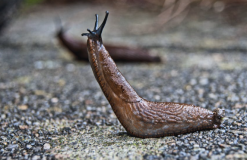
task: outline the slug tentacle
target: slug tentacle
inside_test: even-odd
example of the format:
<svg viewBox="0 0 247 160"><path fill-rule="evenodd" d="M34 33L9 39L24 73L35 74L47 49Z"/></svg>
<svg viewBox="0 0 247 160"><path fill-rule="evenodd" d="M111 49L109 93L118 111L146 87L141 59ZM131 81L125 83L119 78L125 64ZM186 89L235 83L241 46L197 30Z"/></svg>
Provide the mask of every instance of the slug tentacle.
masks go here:
<svg viewBox="0 0 247 160"><path fill-rule="evenodd" d="M109 13L110 12L106 11L106 15L100 27L97 29L98 25L98 16L97 14L95 15L96 19L95 23L94 30L92 31L88 29L86 30L90 33L82 33L82 36L87 36L93 39L98 40L102 43L100 44L104 43L102 42L102 38L101 35L106 23Z"/></svg>
<svg viewBox="0 0 247 160"><path fill-rule="evenodd" d="M110 12L106 11L106 14L104 19L101 25L97 30L96 32L100 37L101 39L101 36L103 29L105 26L109 13ZM96 19L97 19L97 18L96 17Z"/></svg>
<svg viewBox="0 0 247 160"><path fill-rule="evenodd" d="M95 23L94 30L97 30L98 26L98 14L95 14L96 19Z"/></svg>
<svg viewBox="0 0 247 160"><path fill-rule="evenodd" d="M224 115L224 111L220 109L217 109L213 112L209 110L192 105L168 102L154 102L148 101L140 97L130 85L118 69L115 63L103 45L101 35L107 19L109 12L106 12L106 17L101 25L97 30L98 22L98 17L96 14L96 20L94 30L87 33L81 34L89 37L88 38L87 43L89 60L96 79L98 82L103 92L120 122L130 135L143 138L155 137L159 137L171 135L175 135L185 133L201 130L218 128Z"/></svg>

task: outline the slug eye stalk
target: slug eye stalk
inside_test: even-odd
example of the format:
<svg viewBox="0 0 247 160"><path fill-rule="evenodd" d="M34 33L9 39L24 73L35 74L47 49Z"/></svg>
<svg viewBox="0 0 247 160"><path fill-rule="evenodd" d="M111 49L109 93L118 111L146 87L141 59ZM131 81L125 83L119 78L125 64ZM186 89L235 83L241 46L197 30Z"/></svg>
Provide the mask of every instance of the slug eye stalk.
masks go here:
<svg viewBox="0 0 247 160"><path fill-rule="evenodd" d="M107 20L109 13L110 12L106 11L106 14L104 19L100 27L98 29L98 16L97 14L95 15L96 19L94 29L92 32L90 29L88 29L86 30L90 33L82 33L82 36L86 36L93 39L98 40L101 42L102 45L102 36L101 36Z"/></svg>
<svg viewBox="0 0 247 160"><path fill-rule="evenodd" d="M94 31L97 30L98 26L98 14L95 14L96 19L94 29Z"/></svg>

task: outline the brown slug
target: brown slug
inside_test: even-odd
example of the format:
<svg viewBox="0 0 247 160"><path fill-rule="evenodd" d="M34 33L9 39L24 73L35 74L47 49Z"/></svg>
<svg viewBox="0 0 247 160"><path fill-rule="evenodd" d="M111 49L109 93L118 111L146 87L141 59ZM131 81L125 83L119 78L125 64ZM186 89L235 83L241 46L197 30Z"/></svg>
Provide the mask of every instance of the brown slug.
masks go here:
<svg viewBox="0 0 247 160"><path fill-rule="evenodd" d="M111 57L116 61L121 62L161 62L161 58L159 56L151 55L148 51L141 48L134 48L122 46L120 46L106 45L107 50L111 53ZM74 56L76 60L87 61L88 61L87 47L86 43L80 41L76 39L74 39L66 35L64 30L63 27L59 27L61 28L57 31L56 36L61 44Z"/></svg>
<svg viewBox="0 0 247 160"><path fill-rule="evenodd" d="M219 128L225 111L221 109L217 109L213 111L191 105L179 103L165 102L152 102L144 99L138 95L118 69L116 65L103 44L101 34L106 23L109 12L107 11L103 22L98 29L98 15L96 15L96 19L95 26L93 31L87 29L89 33L83 33L82 36L88 36L87 45L89 60L95 77L118 119L129 134L136 137L144 138L161 137L171 135L175 135L201 130L212 129Z"/></svg>

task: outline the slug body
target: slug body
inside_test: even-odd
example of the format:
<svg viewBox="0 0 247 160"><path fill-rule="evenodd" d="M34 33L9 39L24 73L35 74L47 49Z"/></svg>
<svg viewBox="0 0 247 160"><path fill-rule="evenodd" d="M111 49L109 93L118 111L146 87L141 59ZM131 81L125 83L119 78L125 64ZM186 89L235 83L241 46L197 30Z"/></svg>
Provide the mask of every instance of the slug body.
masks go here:
<svg viewBox="0 0 247 160"><path fill-rule="evenodd" d="M116 61L121 62L161 62L161 58L158 56L151 55L148 51L140 48L133 48L122 46L118 46L106 45L107 50L111 53L111 57ZM56 34L56 36L60 43L74 56L76 60L87 61L88 61L87 46L87 44L83 42L76 39L74 39L66 35L64 29L61 27Z"/></svg>
<svg viewBox="0 0 247 160"><path fill-rule="evenodd" d="M120 122L130 135L142 138L161 137L171 135L175 135L201 130L218 128L224 115L224 110L218 109L213 111L187 104L164 102L150 102L140 97L130 85L118 69L116 65L106 49L105 48L102 41L101 34L106 22L109 13L106 11L106 16L101 26L98 29L98 15L96 15L96 23L93 31L88 29L89 33L83 33L82 36L88 36L87 45L89 60L95 76L103 92L110 104Z"/></svg>

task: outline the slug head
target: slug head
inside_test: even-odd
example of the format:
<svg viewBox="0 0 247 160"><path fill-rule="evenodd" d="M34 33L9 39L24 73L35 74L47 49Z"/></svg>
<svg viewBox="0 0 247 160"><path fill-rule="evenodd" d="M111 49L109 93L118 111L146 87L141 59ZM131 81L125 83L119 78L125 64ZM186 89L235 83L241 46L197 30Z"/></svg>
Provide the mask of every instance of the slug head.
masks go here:
<svg viewBox="0 0 247 160"><path fill-rule="evenodd" d="M213 124L214 122L214 128L219 128L223 119L223 118L225 115L225 110L224 109L220 109L218 108L213 111L214 115L213 122L214 120Z"/></svg>
<svg viewBox="0 0 247 160"><path fill-rule="evenodd" d="M66 25L65 24L65 28L62 24L62 21L60 17L56 17L54 20L54 22L56 29L56 36L61 38L65 33L68 29Z"/></svg>
<svg viewBox="0 0 247 160"><path fill-rule="evenodd" d="M89 29L86 30L90 33L82 33L82 36L86 36L91 39L99 40L101 43L102 45L102 39L101 35L104 27L106 23L109 13L107 10L106 13L104 20L99 28L98 27L98 16L96 13L95 17L96 15L95 27L94 25L94 30L92 31Z"/></svg>

